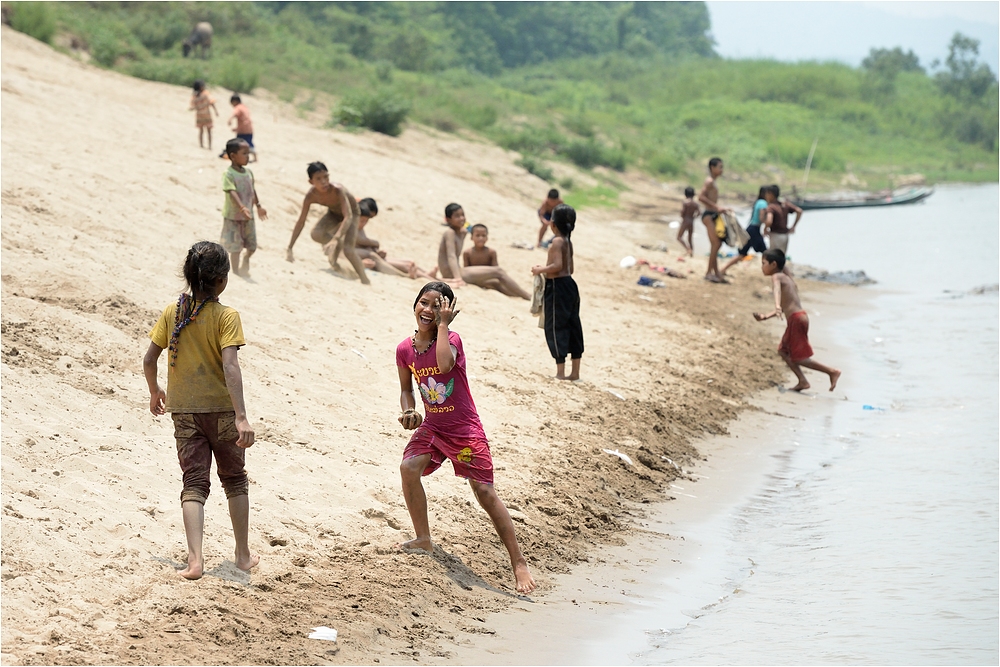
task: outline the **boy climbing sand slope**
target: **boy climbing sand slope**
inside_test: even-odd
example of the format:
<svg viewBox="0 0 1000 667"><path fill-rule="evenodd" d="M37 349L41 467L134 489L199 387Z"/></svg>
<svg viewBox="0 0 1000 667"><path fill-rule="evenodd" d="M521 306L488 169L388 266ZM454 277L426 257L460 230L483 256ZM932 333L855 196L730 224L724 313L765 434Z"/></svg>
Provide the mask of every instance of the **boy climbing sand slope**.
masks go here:
<svg viewBox="0 0 1000 667"><path fill-rule="evenodd" d="M787 320L787 326L778 349L779 354L797 377L798 383L790 389L794 391L802 391L811 387L801 370L802 366L825 373L830 377L830 391L834 390L841 375L841 371L812 360L813 351L808 340L809 319L801 304L795 282L790 276L783 272L785 261L785 254L779 249L770 249L762 254L762 273L771 277L776 308L770 313L753 313L756 321L763 321L776 316Z"/></svg>

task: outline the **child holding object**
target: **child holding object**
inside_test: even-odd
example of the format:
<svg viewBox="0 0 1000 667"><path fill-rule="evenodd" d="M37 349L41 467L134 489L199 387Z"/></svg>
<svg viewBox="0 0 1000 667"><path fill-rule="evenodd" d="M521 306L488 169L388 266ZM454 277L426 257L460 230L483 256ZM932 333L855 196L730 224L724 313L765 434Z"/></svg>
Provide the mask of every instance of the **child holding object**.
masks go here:
<svg viewBox="0 0 1000 667"><path fill-rule="evenodd" d="M548 250L548 262L545 266L537 265L531 269L534 275L542 274L546 277L543 300L544 328L546 340L550 351L557 364L557 379L574 381L579 379L581 358L584 351L583 333L579 315L580 303L579 290L572 276L574 270L572 245L570 237L575 227L576 213L572 207L562 204L553 210L552 225L555 236ZM571 372L569 376L565 376L565 360L568 353L571 358Z"/></svg>
<svg viewBox="0 0 1000 667"><path fill-rule="evenodd" d="M245 344L239 312L218 302L227 285L231 259L220 244L204 241L192 245L182 268L190 291L165 308L149 335L151 342L143 360L143 368L150 395L149 410L156 416L172 413L178 458L183 475L183 490L180 496L188 553L187 566L178 572L185 579L199 579L203 573L204 504L209 495L211 464L214 453L220 480L226 493L236 543L235 566L246 572L259 563L259 556L250 552L248 544L248 481L245 469L245 450L254 444L254 432L246 415L241 372L237 355L239 347ZM166 393L157 382L157 362L163 349L170 349Z"/></svg>
<svg viewBox="0 0 1000 667"><path fill-rule="evenodd" d="M192 85L193 93L189 109L196 111L196 126L199 130L199 143L200 147L205 148L203 135L207 132L208 149L211 150L213 121L212 120L211 111L215 110L215 116L219 115L217 108L215 106L215 101L208 95L204 81L198 80Z"/></svg>
<svg viewBox="0 0 1000 667"><path fill-rule="evenodd" d="M421 480L422 476L431 474L447 459L451 461L456 475L467 479L479 503L491 518L498 535L508 551L518 593L526 594L534 590L535 584L518 544L510 515L495 491L492 459L488 442L469 389L464 349L460 336L448 328L459 312L452 289L444 282L429 282L421 288L414 303L417 330L396 347L396 362L401 389L400 402L402 413L398 420L406 430L415 430L404 451L400 470L404 497L417 537L400 545L402 549L432 552L426 497ZM416 380L425 407L426 419L416 410L413 384Z"/></svg>
<svg viewBox="0 0 1000 667"><path fill-rule="evenodd" d="M834 391L842 372L812 360L813 351L808 340L809 319L801 304L796 285L792 277L783 271L785 264L785 253L779 249L769 249L763 253L761 266L764 276L771 276L774 296L775 308L770 314L754 313L754 318L758 321L763 321L776 316L787 320L786 329L778 349L779 354L796 376L799 382L791 389L795 391L803 391L811 387L801 370L802 366L828 374L830 381L830 392Z"/></svg>
<svg viewBox="0 0 1000 667"><path fill-rule="evenodd" d="M225 152L232 164L223 174L223 189L225 196L223 207L224 224L220 242L230 254L233 273L243 277L249 277L249 260L257 248L257 243L253 208L255 206L262 220L267 220L267 212L261 205L257 196L252 172L245 166L249 163L250 147L243 139L238 138L227 141ZM240 256L245 248L246 252L241 265Z"/></svg>
<svg viewBox="0 0 1000 667"><path fill-rule="evenodd" d="M751 248L762 254L767 248L763 237L760 231L760 227L763 222L763 213L768 207L766 195L769 186L761 186L758 197L754 204L746 230L750 238L744 246L740 248L736 256L724 265L720 272L724 276L729 268L746 258ZM767 226L771 223L765 223L765 231L767 231Z"/></svg>

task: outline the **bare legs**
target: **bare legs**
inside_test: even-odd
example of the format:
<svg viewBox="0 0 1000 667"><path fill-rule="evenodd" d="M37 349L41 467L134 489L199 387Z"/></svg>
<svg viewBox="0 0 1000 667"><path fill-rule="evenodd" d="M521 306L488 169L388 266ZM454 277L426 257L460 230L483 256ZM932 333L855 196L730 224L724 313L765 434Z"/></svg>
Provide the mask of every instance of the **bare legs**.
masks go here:
<svg viewBox="0 0 1000 667"><path fill-rule="evenodd" d="M207 132L208 148L210 151L212 147L212 136L211 127L199 127L199 145L202 149L205 147L203 138Z"/></svg>
<svg viewBox="0 0 1000 667"><path fill-rule="evenodd" d="M720 275L723 277L725 277L727 270L742 260L747 256L738 254L724 265L721 270Z"/></svg>
<svg viewBox="0 0 1000 667"><path fill-rule="evenodd" d="M810 358L797 361L792 361L788 352L779 352L779 354L796 376L798 380L797 384L790 389L793 391L803 391L811 387L800 367L804 367L824 373L828 375L830 379L830 386L829 391L834 391L841 375L841 371L814 361Z"/></svg>
<svg viewBox="0 0 1000 667"><path fill-rule="evenodd" d="M249 259L255 251L247 249L244 254L242 264L240 260L241 252L230 253L231 266L234 274L245 277L249 276L249 267L250 269Z"/></svg>
<svg viewBox="0 0 1000 667"><path fill-rule="evenodd" d="M182 577L192 580L202 578L204 571L203 545L204 527L204 505L198 501L189 500L182 503L182 513L188 550L187 566L178 572ZM258 564L260 559L259 555L251 553L248 545L249 499L247 495L240 495L229 499L229 509L236 545L234 563L239 570L248 571Z"/></svg>
<svg viewBox="0 0 1000 667"><path fill-rule="evenodd" d="M565 363L561 364L557 363L557 372L556 379L574 381L579 379L580 375L580 370L581 358L571 358L571 372L569 376L565 376Z"/></svg>
<svg viewBox="0 0 1000 667"><path fill-rule="evenodd" d="M524 594L530 593L535 588L535 584L518 544L510 514L497 495L493 486L470 480L470 485L479 503L490 517L497 533L508 552L515 577L517 592ZM404 497L414 528L416 539L401 544L400 548L421 550L430 552L434 549L430 536L426 496L422 486L421 475L430 459L430 454L404 460L400 466Z"/></svg>
<svg viewBox="0 0 1000 667"><path fill-rule="evenodd" d="M718 253L722 243L716 234L714 221L708 217L702 219L708 233L710 244L708 267L706 272L705 279L713 282L725 282L719 271L718 262Z"/></svg>
<svg viewBox="0 0 1000 667"><path fill-rule="evenodd" d="M463 268L461 278L467 283L486 288L496 289L505 295L518 297L530 301L531 295L520 287L502 268L494 266L473 266Z"/></svg>
<svg viewBox="0 0 1000 667"><path fill-rule="evenodd" d="M682 223L677 236L677 241L682 245L689 256L693 256L693 223L690 224ZM686 233L687 234L688 240L686 242L683 237Z"/></svg>

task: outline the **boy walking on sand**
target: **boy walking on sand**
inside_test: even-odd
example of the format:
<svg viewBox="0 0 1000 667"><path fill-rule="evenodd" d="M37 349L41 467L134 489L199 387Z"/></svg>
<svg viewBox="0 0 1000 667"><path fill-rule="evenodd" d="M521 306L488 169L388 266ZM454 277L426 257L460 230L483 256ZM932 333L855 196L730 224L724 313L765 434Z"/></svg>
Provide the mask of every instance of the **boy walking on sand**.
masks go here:
<svg viewBox="0 0 1000 667"><path fill-rule="evenodd" d="M236 138L241 139L247 142L254 163L257 161L257 156L253 141L253 127L249 110L242 102L239 94L234 93L230 99L233 111L227 122L231 129L235 130ZM236 121L235 128L232 127L234 119ZM225 157L224 153L218 157Z"/></svg>
<svg viewBox="0 0 1000 667"><path fill-rule="evenodd" d="M694 199L695 191L692 187L688 186L684 192L686 198L682 204L681 215L681 223L677 238L678 242L684 247L688 255L693 257L693 222L695 217L700 211L698 204ZM687 237L686 243L684 237L685 233Z"/></svg>
<svg viewBox="0 0 1000 667"><path fill-rule="evenodd" d="M762 273L771 277L776 308L768 314L754 313L754 318L758 321L763 321L776 316L787 320L787 326L778 349L779 354L797 377L798 383L790 389L794 391L803 391L811 387L801 370L802 366L825 373L830 377L830 392L834 390L841 375L841 371L812 360L813 351L808 340L809 319L801 304L795 282L789 275L783 272L785 264L785 256L783 250L771 248L762 254Z"/></svg>
<svg viewBox="0 0 1000 667"><path fill-rule="evenodd" d="M719 207L718 202L719 193L716 182L718 178L722 176L724 169L722 158L714 157L708 162L709 175L706 179L702 190L698 197L698 202L705 206L702 215L702 221L706 228L710 242L709 259L705 280L716 283L723 283L727 282L719 270L718 263L718 254L724 235L720 237L717 231L717 221L722 213L732 213L732 209Z"/></svg>
<svg viewBox="0 0 1000 667"><path fill-rule="evenodd" d="M223 175L223 190L225 194L223 209L224 223L220 243L230 254L233 273L243 277L249 277L249 260L256 250L257 246L253 208L256 207L261 219L267 220L267 212L261 205L257 196L252 172L246 168L249 158L249 145L243 140L238 138L227 141L225 152L232 164ZM246 252L241 265L239 256L245 248Z"/></svg>

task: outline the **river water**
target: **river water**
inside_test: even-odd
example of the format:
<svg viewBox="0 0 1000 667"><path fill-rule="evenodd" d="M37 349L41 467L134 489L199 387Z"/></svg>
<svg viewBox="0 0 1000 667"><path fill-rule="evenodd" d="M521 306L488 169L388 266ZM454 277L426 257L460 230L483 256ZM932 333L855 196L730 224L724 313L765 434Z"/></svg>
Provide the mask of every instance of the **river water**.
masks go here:
<svg viewBox="0 0 1000 667"><path fill-rule="evenodd" d="M813 327L830 327L843 358L815 358L846 369L841 388L850 400L824 400L822 416L793 430L778 430L779 465L750 497L720 520L706 525L718 547L709 568L701 568L700 603L682 617L664 613L660 628L646 628L651 647L628 657L637 664L998 664L998 548L1000 376L998 372L998 294L994 287L998 280L998 185L993 185L940 187L925 203L891 208L807 212L788 249L794 260L830 270L864 269L879 285L864 288L866 306L846 318L811 317ZM826 377L806 371L815 389L824 388Z"/></svg>

